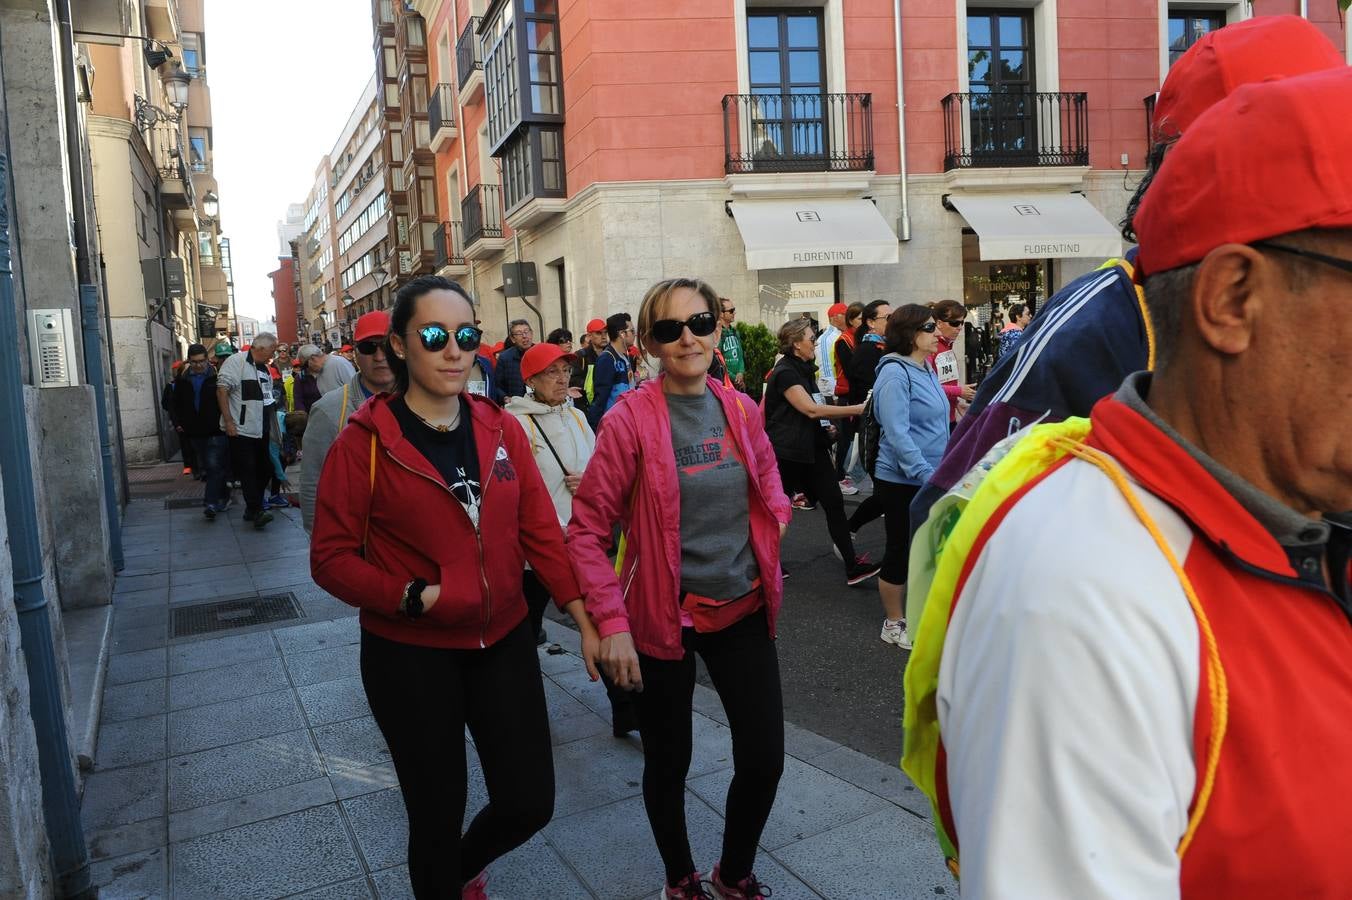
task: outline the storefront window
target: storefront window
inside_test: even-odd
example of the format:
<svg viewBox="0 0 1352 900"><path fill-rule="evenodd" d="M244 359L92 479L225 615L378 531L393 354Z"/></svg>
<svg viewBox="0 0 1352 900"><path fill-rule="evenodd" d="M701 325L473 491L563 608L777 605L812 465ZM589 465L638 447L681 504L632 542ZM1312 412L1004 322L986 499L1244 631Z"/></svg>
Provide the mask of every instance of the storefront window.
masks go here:
<svg viewBox="0 0 1352 900"><path fill-rule="evenodd" d="M759 298L762 320L773 333L784 323L806 312L824 328L826 309L837 301L835 267L824 266L758 270Z"/></svg>
<svg viewBox="0 0 1352 900"><path fill-rule="evenodd" d="M1052 282L1051 261L1045 259L981 260L977 234L963 233L963 301L975 319L978 331L975 346L968 347L967 359L970 382L979 380L994 362L998 334L1009 320L1008 308L1014 304L1024 304L1036 312L1049 295L1049 286Z"/></svg>

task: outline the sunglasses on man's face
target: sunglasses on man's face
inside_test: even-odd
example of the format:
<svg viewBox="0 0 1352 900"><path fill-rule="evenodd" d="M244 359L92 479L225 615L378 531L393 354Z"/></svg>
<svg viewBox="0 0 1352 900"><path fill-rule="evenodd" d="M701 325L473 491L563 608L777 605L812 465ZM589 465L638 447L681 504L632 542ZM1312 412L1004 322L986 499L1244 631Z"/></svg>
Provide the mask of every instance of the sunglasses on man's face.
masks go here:
<svg viewBox="0 0 1352 900"><path fill-rule="evenodd" d="M447 346L453 333L440 324L429 324L416 330L422 345L428 352L439 352ZM480 345L482 337L482 329L469 325L464 325L455 330L453 335L457 345L461 350L467 352L477 350Z"/></svg>
<svg viewBox="0 0 1352 900"><path fill-rule="evenodd" d="M706 311L694 315L683 321L671 319L665 319L654 322L651 328L651 335L655 341L664 345L678 341L681 337L684 329L688 327L693 335L697 337L703 337L711 335L717 326L716 317L711 313Z"/></svg>
<svg viewBox="0 0 1352 900"><path fill-rule="evenodd" d="M946 324L952 327L960 327L964 324L964 320L960 319L954 320L943 320L945 324Z"/></svg>
<svg viewBox="0 0 1352 900"><path fill-rule="evenodd" d="M358 353L367 356L373 355L383 346L383 342L372 340L365 340L357 342L354 346Z"/></svg>

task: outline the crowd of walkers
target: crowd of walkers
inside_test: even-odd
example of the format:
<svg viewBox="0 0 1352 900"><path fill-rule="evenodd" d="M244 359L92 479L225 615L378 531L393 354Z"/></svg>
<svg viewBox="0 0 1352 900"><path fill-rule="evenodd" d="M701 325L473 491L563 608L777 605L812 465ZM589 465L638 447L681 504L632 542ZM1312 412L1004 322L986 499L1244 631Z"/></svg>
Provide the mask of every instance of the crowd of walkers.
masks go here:
<svg viewBox="0 0 1352 900"><path fill-rule="evenodd" d="M486 347L471 298L455 282L424 276L402 286L391 313L369 313L356 324L353 372L312 396L329 363L300 352L290 387L279 386L274 337L263 334L212 372L206 348L194 345L165 407L204 467L208 518L237 480L256 528L266 524L267 447L306 403L301 494L315 582L360 611L362 684L395 766L409 819L409 875L416 897L486 897L489 864L529 840L553 816L554 762L537 646L548 602L574 620L589 677L606 681L616 736L638 731L644 752L643 797L669 900L748 900L772 895L755 873L757 848L784 770L784 720L776 639L785 573L779 546L795 515L821 507L850 586L878 577L883 642L907 649L904 769L930 800L939 844L970 896L1109 897L1343 896L1352 776L1328 762L1352 751L1352 683L1345 674L1352 603L1352 473L1347 454L1348 396L1346 303L1352 300L1352 184L1340 173L1352 146L1352 121L1326 112L1352 107L1352 73L1318 29L1293 16L1239 22L1204 37L1172 68L1155 108L1156 153L1124 225L1141 247L1062 288L1037 314L1013 307L996 364L980 386L966 384L954 345L969 319L962 303L831 305L821 332L808 317L785 322L759 404L744 391L750 369L733 327L737 307L700 279L669 278L650 287L636 311L589 322L579 350L562 329L537 344L528 322L509 323L507 348ZM698 657L725 707L734 752L720 856L707 875L694 858L684 811ZM489 800L466 827L466 728L478 749ZM881 517L887 541L879 563L856 551L855 533ZM873 487L848 517L844 499Z"/></svg>
<svg viewBox="0 0 1352 900"><path fill-rule="evenodd" d="M644 751L643 797L671 898L757 898L771 893L754 874L755 853L784 769L784 723L775 635L783 593L780 542L795 513L821 505L849 586L880 576L885 641L904 645L901 593L906 580L907 502L936 462L948 433L950 403L934 369L938 324L929 307L872 305L826 311L836 327L825 384L817 362L824 337L807 317L791 320L778 331L780 357L766 377L761 403L745 392L748 367L734 328L736 305L699 279L668 279L651 287L636 311L589 321L579 350L562 328L536 344L530 323L513 320L503 349L487 346L473 305L458 283L426 276L402 286L391 311L368 313L355 324L352 375L316 392L331 355L301 347L288 390L234 388L265 374L275 341L261 334L218 385L227 426L256 421L263 396L309 413L302 440L299 506L311 539L311 570L316 583L361 611L361 675L371 709L390 749L409 816L409 874L417 897L484 896L489 863L527 840L551 818L555 779L537 647L544 639L542 620L551 601L574 619L590 676L605 681L617 738L638 731ZM698 656L727 712L735 758L721 856L708 874L692 858L685 817L685 782L692 756L693 694ZM461 831L468 782L460 735L468 727L482 762L490 803ZM886 522L887 546L880 564L855 551L854 533L873 517ZM842 497L870 477L874 492L850 519ZM859 452L869 429L874 424L876 453Z"/></svg>

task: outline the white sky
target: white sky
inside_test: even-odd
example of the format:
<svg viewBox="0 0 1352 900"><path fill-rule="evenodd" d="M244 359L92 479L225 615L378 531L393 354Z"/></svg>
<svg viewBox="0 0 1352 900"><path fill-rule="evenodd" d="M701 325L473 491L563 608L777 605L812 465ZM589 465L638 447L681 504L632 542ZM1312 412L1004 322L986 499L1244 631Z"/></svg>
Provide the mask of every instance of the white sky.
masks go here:
<svg viewBox="0 0 1352 900"><path fill-rule="evenodd" d="M287 205L305 201L321 158L330 151L374 69L370 0L206 0L205 65L208 71L213 111L215 175L218 181L223 235L230 238L237 313L265 321L273 316L270 273L277 267L279 249L276 223L285 217Z"/></svg>

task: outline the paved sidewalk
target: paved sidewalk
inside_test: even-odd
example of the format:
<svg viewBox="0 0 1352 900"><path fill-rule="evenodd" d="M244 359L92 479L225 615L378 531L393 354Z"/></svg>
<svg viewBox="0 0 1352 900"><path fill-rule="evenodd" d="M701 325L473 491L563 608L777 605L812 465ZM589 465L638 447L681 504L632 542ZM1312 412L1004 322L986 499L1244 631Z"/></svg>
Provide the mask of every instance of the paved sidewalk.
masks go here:
<svg viewBox="0 0 1352 900"><path fill-rule="evenodd" d="M261 533L239 519L239 508L209 524L198 509L166 510L162 501L138 500L129 509L123 539L129 563L116 584L113 646L93 774L85 782L84 819L102 898L409 898L405 865L406 821L387 751L368 711L358 675L356 612L322 591L308 578L308 542L296 511L284 512ZM958 893L935 847L924 798L898 770L789 724L786 768L755 871L781 900L804 898L925 898ZM552 622L546 626L566 652L542 654L558 778L555 818L540 835L490 868L490 894L497 899L656 897L662 881L661 866L642 807L640 743L610 736L604 690L586 679L573 632ZM722 830L720 812L731 775L731 746L721 707L714 692L697 685L694 760L688 783L687 811L697 863L710 868L716 859ZM185 638L171 638L171 612L221 598L292 593L304 611L304 619ZM468 744L471 768L468 816L486 801L477 758Z"/></svg>

